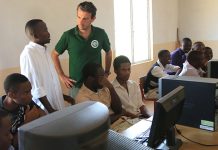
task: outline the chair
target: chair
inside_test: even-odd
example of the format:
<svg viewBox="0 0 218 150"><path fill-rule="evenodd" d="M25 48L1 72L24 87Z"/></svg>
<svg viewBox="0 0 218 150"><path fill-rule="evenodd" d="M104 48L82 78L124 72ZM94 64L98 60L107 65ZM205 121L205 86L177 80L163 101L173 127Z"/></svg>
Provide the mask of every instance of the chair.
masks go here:
<svg viewBox="0 0 218 150"><path fill-rule="evenodd" d="M139 85L142 98L143 101L153 101L154 103L154 111L155 109L157 99L155 98L146 98L145 95L144 91L144 87L146 80L147 76L142 76L144 77L140 77L139 80Z"/></svg>

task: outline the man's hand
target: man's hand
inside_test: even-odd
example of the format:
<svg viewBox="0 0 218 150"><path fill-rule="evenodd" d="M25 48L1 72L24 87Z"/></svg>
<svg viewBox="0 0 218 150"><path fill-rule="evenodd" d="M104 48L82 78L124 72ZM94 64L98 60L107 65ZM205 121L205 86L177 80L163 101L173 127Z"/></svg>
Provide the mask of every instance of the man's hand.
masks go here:
<svg viewBox="0 0 218 150"><path fill-rule="evenodd" d="M60 79L64 85L68 88L71 88L76 82L76 81L72 79L65 75L61 75L60 78Z"/></svg>
<svg viewBox="0 0 218 150"><path fill-rule="evenodd" d="M107 87L108 89L113 88L113 86L109 80L108 80L106 76L102 77L104 78L99 79L99 83L104 87Z"/></svg>

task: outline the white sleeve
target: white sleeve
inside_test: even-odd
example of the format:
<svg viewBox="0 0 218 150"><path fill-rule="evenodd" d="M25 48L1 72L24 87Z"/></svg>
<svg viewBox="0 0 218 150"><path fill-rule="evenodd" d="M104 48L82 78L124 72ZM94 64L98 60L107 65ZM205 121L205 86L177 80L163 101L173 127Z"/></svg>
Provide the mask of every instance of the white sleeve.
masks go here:
<svg viewBox="0 0 218 150"><path fill-rule="evenodd" d="M176 66L171 64L167 64L165 68L167 71L175 72L179 69L181 68L178 66Z"/></svg>
<svg viewBox="0 0 218 150"><path fill-rule="evenodd" d="M168 74L164 72L164 71L161 67L157 66L156 66L152 69L151 73L152 75L159 78L163 77L168 76Z"/></svg>
<svg viewBox="0 0 218 150"><path fill-rule="evenodd" d="M39 67L38 69L36 62L34 62L34 57L30 57L32 56L28 54L24 55L21 55L20 58L20 64L21 74L25 75L29 80L32 86L32 90L31 91L33 98L33 99L37 99L42 97L45 96L46 96L46 91L45 91L40 73Z"/></svg>

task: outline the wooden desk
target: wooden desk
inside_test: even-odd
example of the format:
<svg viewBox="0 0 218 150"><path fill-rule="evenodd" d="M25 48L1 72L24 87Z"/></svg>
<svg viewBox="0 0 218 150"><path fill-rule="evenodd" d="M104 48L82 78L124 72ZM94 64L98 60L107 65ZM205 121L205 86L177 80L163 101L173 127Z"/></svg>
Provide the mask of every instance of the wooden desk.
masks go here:
<svg viewBox="0 0 218 150"><path fill-rule="evenodd" d="M180 125L176 125L177 129L179 129L183 136L184 136L192 140L197 142L206 144L211 145L218 145L218 131L213 132L200 129L184 126ZM179 135L176 136L181 139L183 142L182 147L181 145L181 150L190 150L188 149L197 150L218 150L218 146L202 146L200 145L187 140L181 136Z"/></svg>
<svg viewBox="0 0 218 150"><path fill-rule="evenodd" d="M197 142L206 144L211 145L218 145L218 131L213 132L199 129L180 125L176 125L177 129L179 129L182 134L186 137L194 141L198 141ZM131 139L143 131L146 126L150 126L152 121L142 120L141 121L132 126L121 133L123 135ZM218 146L202 146L198 144L192 142L188 140L177 134L177 138L181 139L183 142L182 147L181 145L180 150L218 150Z"/></svg>

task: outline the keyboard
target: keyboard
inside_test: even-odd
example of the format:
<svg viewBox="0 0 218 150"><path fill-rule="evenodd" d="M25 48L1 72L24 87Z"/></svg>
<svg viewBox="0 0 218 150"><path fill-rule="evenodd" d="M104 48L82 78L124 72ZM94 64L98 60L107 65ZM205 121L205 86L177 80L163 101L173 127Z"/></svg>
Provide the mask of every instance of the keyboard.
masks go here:
<svg viewBox="0 0 218 150"><path fill-rule="evenodd" d="M147 129L147 130L143 132L139 135L134 138L133 140L137 142L138 143L139 143L143 144L148 142L148 140L150 132L150 128Z"/></svg>
<svg viewBox="0 0 218 150"><path fill-rule="evenodd" d="M108 146L107 150L154 150L154 149L141 144L137 143L130 139L118 133L111 130L110 131L109 129Z"/></svg>

